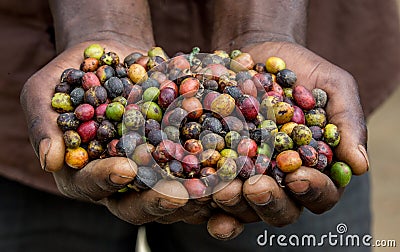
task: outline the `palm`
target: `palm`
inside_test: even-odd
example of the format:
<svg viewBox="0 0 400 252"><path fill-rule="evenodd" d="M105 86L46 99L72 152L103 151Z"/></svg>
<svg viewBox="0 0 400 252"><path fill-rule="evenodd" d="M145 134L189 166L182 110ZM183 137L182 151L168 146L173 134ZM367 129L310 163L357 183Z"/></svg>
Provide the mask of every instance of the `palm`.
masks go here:
<svg viewBox="0 0 400 252"><path fill-rule="evenodd" d="M326 109L329 121L335 124L339 127L342 138L341 143L336 150L336 154L340 160L347 162L352 168L354 173L358 175L362 174L367 171L368 167L365 157L359 150L359 145L365 146L367 134L364 116L360 102L356 83L354 79L350 74L308 50L298 45L287 43L271 43L252 47L248 50L255 58L259 62L263 62L268 57L274 55L283 58L286 62L288 68L296 72L298 79L297 83L306 87L310 90L317 87L325 90L328 94L329 100Z"/></svg>
<svg viewBox="0 0 400 252"><path fill-rule="evenodd" d="M326 91L329 98L326 109L328 120L338 126L341 136L341 142L334 152L338 158L351 166L354 174L359 175L367 171L368 167L368 159L365 151L366 137L367 133L363 114L358 96L357 86L351 75L308 50L296 44L276 42L267 42L267 43L252 45L242 50L248 52L253 56L255 62L264 62L269 56L277 56L283 59L286 63L287 68L292 70L296 73L298 78L297 83L306 87L310 90L317 87ZM313 168L302 167L296 171L287 175L285 180L287 189L280 188L274 180L265 175L253 177L244 182L243 187L228 186L216 195L214 195L214 199L220 207L244 221L248 219L255 221L259 218L268 223L275 226L287 225L295 221L299 217L302 205L315 213L322 213L332 208L339 200L343 190L336 187L329 177ZM242 188L243 199L239 198L234 202L224 203L230 196L239 194L238 188ZM258 218L254 218L254 212L258 214ZM247 214L248 218L244 218Z"/></svg>
<svg viewBox="0 0 400 252"><path fill-rule="evenodd" d="M123 156L91 161L83 168L79 170L70 169L64 166L65 147L61 132L58 128L56 122L58 115L49 105L55 86L59 81L60 76L64 69L79 66L82 60L84 49L91 43L84 43L68 49L58 56L28 80L21 95L21 102L27 118L31 140L41 160L42 165L45 170L52 172L60 192L69 197L82 200L102 203L108 207L112 213L131 223L140 224L155 220L162 216L170 214L187 203L187 192L183 186L172 181L163 181L158 184L158 191L151 190L141 193L132 192L117 198L113 196L115 192L133 180L136 175L136 165ZM113 42L102 41L102 44L107 46L118 54L123 55L139 50ZM170 187L174 188L170 196L166 196L159 193ZM181 220L182 214L175 218L170 218L171 222Z"/></svg>

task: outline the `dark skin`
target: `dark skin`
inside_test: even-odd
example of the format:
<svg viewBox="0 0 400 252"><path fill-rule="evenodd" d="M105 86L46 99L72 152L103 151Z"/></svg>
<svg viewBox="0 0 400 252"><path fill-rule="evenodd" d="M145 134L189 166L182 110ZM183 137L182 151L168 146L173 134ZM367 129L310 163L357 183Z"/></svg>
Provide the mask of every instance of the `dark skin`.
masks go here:
<svg viewBox="0 0 400 252"><path fill-rule="evenodd" d="M243 229L243 223L262 221L275 226L283 226L295 222L305 207L316 213L322 213L333 207L339 200L343 190L337 188L327 176L311 168L303 167L286 177L287 189L282 189L273 179L265 175L253 177L244 182L237 179L213 195L212 199L221 210L213 211L209 204L211 199L199 200L186 200L187 192L183 186L175 181L160 181L154 190L129 193L117 198L113 196L115 192L133 180L136 174L136 166L124 158L110 158L93 161L80 170L74 170L63 166L65 149L61 133L55 122L58 115L48 104L53 94L54 86L63 70L80 64L83 50L91 43L98 43L120 55L126 55L134 51L146 52L154 44L148 7L146 0L134 1L120 1L92 1L79 2L71 1L52 1L51 6L55 21L57 48L60 54L52 61L28 80L21 95L21 100L27 119L32 143L39 156L43 169L52 172L60 192L69 197L82 200L86 200L105 205L115 216L134 224L142 224L154 221L169 223L180 221L196 224L208 221L208 230L212 236L221 239L230 239L237 236ZM339 127L342 138L341 143L335 151L339 159L348 163L357 175L365 173L368 168L368 158L365 150L366 138L366 130L364 117L358 97L357 85L351 75L301 46L305 40L304 32L306 1L283 1L278 4L274 1L274 12L263 11L264 15L260 15L258 11L269 7L266 1L248 1L244 2L219 0L215 2L215 13L222 11L232 15L214 15L214 36L212 42L214 48L230 50L239 48L251 54L256 62L264 62L266 58L273 55L285 59L288 68L297 73L299 83L310 89L317 87L325 90L330 98L327 107L328 120ZM118 14L118 20L111 17ZM161 193L168 192L169 197ZM247 12L241 11L246 6ZM83 19L86 25L82 26Z"/></svg>
<svg viewBox="0 0 400 252"><path fill-rule="evenodd" d="M325 90L330 98L326 109L329 121L339 126L342 141L335 151L338 159L347 162L352 168L354 174L361 175L367 171L369 164L365 148L367 139L367 134L364 115L358 96L357 84L350 74L313 53L302 46L305 42L306 1L282 1L274 5L277 10L291 11L289 15L280 15L275 12L271 13L264 11L266 3L262 1L251 1L251 4L238 1L234 2L220 0L216 5L217 11L224 11L247 9L239 21L236 16L226 15L215 21L214 31L219 34L226 32L229 39L223 36L216 36L214 42L215 48L222 48L228 51L238 47L252 55L255 62L264 62L269 56L277 56L285 59L287 68L297 73L297 83L305 86L310 90L317 87ZM241 193L234 184L214 195L214 200L227 212L237 216L243 216L253 209L264 222L275 226L284 226L293 222L299 217L302 205L315 213L320 214L332 208L339 200L345 188L337 188L326 175L307 167L302 167L298 170L285 176L286 191L279 187L275 181L264 175L252 178L244 182ZM227 29L232 26L239 29ZM252 25L243 26L243 23ZM239 195L245 197L232 197Z"/></svg>

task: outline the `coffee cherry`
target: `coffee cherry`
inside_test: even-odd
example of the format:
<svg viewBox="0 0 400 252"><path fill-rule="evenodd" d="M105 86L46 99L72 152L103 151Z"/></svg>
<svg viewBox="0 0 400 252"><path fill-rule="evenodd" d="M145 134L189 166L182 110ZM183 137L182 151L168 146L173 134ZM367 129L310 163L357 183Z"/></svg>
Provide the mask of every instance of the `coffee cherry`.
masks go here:
<svg viewBox="0 0 400 252"><path fill-rule="evenodd" d="M143 166L139 166L137 170L137 174L134 179L132 184L137 188L143 190L145 190L151 188L157 183L158 179L157 173L150 167Z"/></svg>
<svg viewBox="0 0 400 252"><path fill-rule="evenodd" d="M352 172L351 169L346 163L342 162L337 162L333 164L330 170L330 176L334 182L338 187L344 187L348 185L350 181L352 176Z"/></svg>
<svg viewBox="0 0 400 252"><path fill-rule="evenodd" d="M277 57L270 57L266 60L265 67L266 65L266 70L270 73L276 74L277 72L286 68L286 64L285 63L281 58Z"/></svg>
<svg viewBox="0 0 400 252"><path fill-rule="evenodd" d="M288 69L282 69L276 73L276 82L279 84L283 87L292 87L295 83L297 79L296 74L292 71Z"/></svg>
<svg viewBox="0 0 400 252"><path fill-rule="evenodd" d="M300 157L299 153L293 150L287 150L282 152L281 152L276 158L277 165L280 170L286 173L293 172L298 169L302 165L302 161Z"/></svg>
<svg viewBox="0 0 400 252"><path fill-rule="evenodd" d="M93 58L100 59L100 58L104 53L104 49L101 45L97 44L92 44L85 48L84 53L84 58L88 58L92 57Z"/></svg>
<svg viewBox="0 0 400 252"><path fill-rule="evenodd" d="M221 157L217 163L217 172L220 179L224 181L228 181L232 180L236 177L237 173L237 167L234 159L229 157Z"/></svg>
<svg viewBox="0 0 400 252"><path fill-rule="evenodd" d="M76 130L78 127L80 123L80 121L76 117L74 113L68 112L70 113L63 113L58 116L57 120L57 124L60 129L64 132L68 130Z"/></svg>
<svg viewBox="0 0 400 252"><path fill-rule="evenodd" d="M79 104L81 105L77 106L74 112L76 117L80 120L83 121L87 121L91 120L94 116L95 112L95 110L92 105L88 104Z"/></svg>
<svg viewBox="0 0 400 252"><path fill-rule="evenodd" d="M88 162L89 160L87 152L84 148L80 147L76 147L78 148L71 149L67 149L66 152L65 159L65 163L70 167L76 169L80 169L84 167Z"/></svg>
<svg viewBox="0 0 400 252"><path fill-rule="evenodd" d="M68 130L64 132L63 137L65 145L67 148L72 149L79 147L81 143L81 139L79 135L76 131L72 130Z"/></svg>
<svg viewBox="0 0 400 252"><path fill-rule="evenodd" d="M60 113L70 112L74 110L73 104L69 95L65 93L55 93L52 99L51 104L54 110Z"/></svg>

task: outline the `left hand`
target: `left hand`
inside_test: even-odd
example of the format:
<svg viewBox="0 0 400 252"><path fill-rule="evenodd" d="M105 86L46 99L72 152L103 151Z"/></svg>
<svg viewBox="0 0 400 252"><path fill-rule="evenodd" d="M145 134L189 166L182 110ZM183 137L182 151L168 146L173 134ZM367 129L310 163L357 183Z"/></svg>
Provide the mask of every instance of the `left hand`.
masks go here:
<svg viewBox="0 0 400 252"><path fill-rule="evenodd" d="M334 151L337 158L349 164L354 175L361 175L368 170L369 163L366 151L367 131L364 116L360 102L356 83L353 77L347 72L332 64L303 47L296 44L284 42L267 42L246 47L242 50L251 54L255 62L264 62L269 56L276 56L282 58L286 63L287 68L295 72L297 76L297 84L301 84L310 90L317 87L326 91L329 98L326 110L328 117L328 121L337 125L341 135L341 141ZM264 175L256 175L243 182L237 179L232 182L213 196L214 201L225 211L241 222L253 222L261 220L273 226L284 226L295 222L299 217L304 206L314 213L320 214L329 210L338 202L345 188L338 188L327 175L313 168L302 167L296 171L287 175L285 181L286 188L281 188L271 177ZM218 232L210 228L209 232Z"/></svg>

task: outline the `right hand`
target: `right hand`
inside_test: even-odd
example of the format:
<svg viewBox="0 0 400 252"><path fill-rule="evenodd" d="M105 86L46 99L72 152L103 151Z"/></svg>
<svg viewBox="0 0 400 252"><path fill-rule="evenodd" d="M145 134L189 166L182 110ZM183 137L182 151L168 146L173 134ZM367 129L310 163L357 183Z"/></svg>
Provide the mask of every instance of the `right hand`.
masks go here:
<svg viewBox="0 0 400 252"><path fill-rule="evenodd" d="M351 166L353 174L360 175L367 172L369 165L368 156L366 152L367 131L365 121L358 94L357 85L354 79L350 74L301 46L297 44L285 42L266 42L258 44L253 44L242 50L251 54L255 62L264 62L269 56L276 56L284 59L289 69L293 70L297 76L297 83L303 85L309 89L320 88L326 91L329 97L326 109L328 120L338 126L341 136L341 143L334 149L337 159L345 162ZM313 168L303 166L292 173L287 174L285 181L285 189L281 188L272 177L265 175L256 175L243 182L237 179L213 196L214 201L226 212L236 217L243 222L254 222L260 219L272 226L284 226L295 222L300 216L303 206L315 214L321 214L331 209L340 199L345 188L338 188L328 176Z"/></svg>
<svg viewBox="0 0 400 252"><path fill-rule="evenodd" d="M67 49L30 78L26 83L21 94L21 102L28 124L28 128L31 141L38 156L43 169L52 173L56 182L57 186L61 193L71 198L99 203L104 205L117 217L134 224L141 224L153 221L168 216L163 222L175 222L181 220L194 223L204 222L209 218L210 212L209 207L193 202L187 203L188 193L182 184L175 181L160 180L156 186L156 190L149 190L141 192L132 192L115 196L117 191L133 180L136 175L137 168L133 161L122 157L113 157L91 161L83 168L79 170L72 169L64 165L65 148L62 133L58 127L56 122L58 115L49 104L54 92L54 86L58 83L62 71L67 68L79 66L83 58L83 50L94 41L79 44ZM101 41L100 44L122 56L138 50L114 41ZM168 196L161 193L168 190ZM182 214L183 209L190 214ZM176 215L172 214L179 209Z"/></svg>

